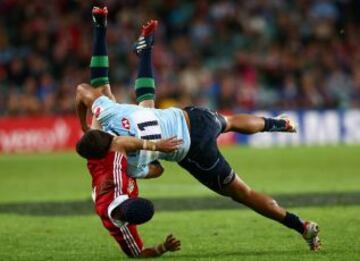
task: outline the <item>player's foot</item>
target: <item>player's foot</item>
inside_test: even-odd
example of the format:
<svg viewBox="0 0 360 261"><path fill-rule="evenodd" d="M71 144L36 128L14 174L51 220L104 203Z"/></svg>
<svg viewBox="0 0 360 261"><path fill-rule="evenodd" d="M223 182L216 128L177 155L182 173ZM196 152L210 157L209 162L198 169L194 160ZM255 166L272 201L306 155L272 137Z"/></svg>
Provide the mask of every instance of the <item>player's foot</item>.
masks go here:
<svg viewBox="0 0 360 261"><path fill-rule="evenodd" d="M155 37L155 33L157 29L158 25L158 21L156 20L150 20L144 25L142 27L139 38L138 39L135 43L134 46L134 51L138 56L143 50L151 48L153 46Z"/></svg>
<svg viewBox="0 0 360 261"><path fill-rule="evenodd" d="M107 7L100 8L95 6L92 10L92 15L93 21L95 25L95 26L100 27L98 26L106 27L107 25L107 17L108 11Z"/></svg>
<svg viewBox="0 0 360 261"><path fill-rule="evenodd" d="M311 251L319 251L320 249L321 244L320 240L318 236L319 230L320 232L319 225L311 221L306 221L304 224L304 229L303 237L309 246Z"/></svg>
<svg viewBox="0 0 360 261"><path fill-rule="evenodd" d="M278 116L274 119L283 120L285 121L285 127L281 129L275 131L285 132L296 133L297 131L296 125L295 122L286 115L283 114Z"/></svg>

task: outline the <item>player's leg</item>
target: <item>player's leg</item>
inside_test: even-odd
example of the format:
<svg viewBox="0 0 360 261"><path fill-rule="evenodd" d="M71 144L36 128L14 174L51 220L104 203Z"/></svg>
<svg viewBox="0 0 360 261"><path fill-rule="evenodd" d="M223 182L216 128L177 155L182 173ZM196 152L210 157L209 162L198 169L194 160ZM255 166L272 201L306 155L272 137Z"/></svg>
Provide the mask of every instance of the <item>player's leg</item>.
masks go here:
<svg viewBox="0 0 360 261"><path fill-rule="evenodd" d="M287 214L286 210L279 206L275 200L269 196L265 194L260 193L252 189L240 178L236 174L236 176L232 182L220 190L221 194L231 197L235 201L243 204L247 206L262 215L272 219L280 222L289 227L294 229L303 235L304 229L304 224L302 220L295 215L290 214L290 218L286 218Z"/></svg>
<svg viewBox="0 0 360 261"><path fill-rule="evenodd" d="M145 107L153 108L155 105L155 81L153 76L152 61L152 47L154 43L154 35L156 31L159 22L155 20L151 20L146 24L142 27L140 35L134 46L134 50L140 59L139 64L138 71L138 75L135 84L136 101L140 106Z"/></svg>
<svg viewBox="0 0 360 261"><path fill-rule="evenodd" d="M107 25L107 17L108 11L106 7L94 7L92 11L93 23L94 28L93 41L93 51L90 64L90 72L91 70L90 79L90 84L95 88L102 89L102 93L110 98L114 100L114 96L111 92L108 75L109 67L109 59L107 53L106 35Z"/></svg>
<svg viewBox="0 0 360 261"><path fill-rule="evenodd" d="M139 38L134 45L134 51L139 58L138 74L137 78L135 82L135 88L136 100L139 106L147 108L155 108L155 80L153 75L152 60L152 47L154 43L155 38L155 34L158 26L158 21L154 20L151 20L142 26ZM164 171L164 169L161 164L158 160L152 162L148 165L149 169L149 173L147 174L146 178L157 178L161 176Z"/></svg>
<svg viewBox="0 0 360 261"><path fill-rule="evenodd" d="M252 134L260 132L296 132L296 128L294 123L286 117L266 118L248 114L238 114L231 116L226 116L225 118L227 123L224 132L234 131L245 134Z"/></svg>
<svg viewBox="0 0 360 261"><path fill-rule="evenodd" d="M220 194L231 197L235 201L245 205L264 216L279 222L285 226L296 231L303 236L310 248L312 250L316 251L320 249L320 240L318 236L319 228L316 223L309 221L304 221L295 214L287 211L277 204L275 200L266 194L260 193L252 189L242 180L237 175L232 182L219 190Z"/></svg>
<svg viewBox="0 0 360 261"><path fill-rule="evenodd" d="M222 195L230 197L237 202L244 204L260 214L277 221L301 233L310 245L313 250L319 249L319 240L317 236L318 230L315 223L304 223L300 218L293 214L287 212L277 204L275 200L268 196L253 190L236 175L233 170L225 159L221 154L217 146L216 139L221 132L226 128L227 121L222 116L208 109L192 107L185 109L190 119L191 131L191 146L188 155L178 164L184 168L203 184L212 190ZM199 122L203 124L196 124Z"/></svg>

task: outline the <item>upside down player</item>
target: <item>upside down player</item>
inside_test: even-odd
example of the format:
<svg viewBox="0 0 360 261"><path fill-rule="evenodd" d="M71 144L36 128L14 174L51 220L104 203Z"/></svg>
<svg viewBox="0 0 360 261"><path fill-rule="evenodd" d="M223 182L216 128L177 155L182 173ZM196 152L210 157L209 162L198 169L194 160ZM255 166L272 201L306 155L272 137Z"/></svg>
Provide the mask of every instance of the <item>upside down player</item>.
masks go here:
<svg viewBox="0 0 360 261"><path fill-rule="evenodd" d="M143 248L143 243L138 233L136 224L141 224L146 222L152 218L154 211L151 201L138 197L138 188L136 180L126 174L127 164L126 153L136 150L145 149L167 152L175 150L182 141L174 139L160 140L159 142L141 141L131 137L121 137L130 139L122 139L117 145L117 150L122 152L109 151L104 153L100 151L101 157L96 156L88 161L87 166L92 177L93 197L95 204L97 213L100 217L104 226L119 244L123 251L130 257L154 257L159 256L168 251L176 251L180 249L180 241L176 239L172 234L168 235L163 243L151 248ZM93 12L93 18L95 26L94 49L91 66L91 81L94 87L106 85L107 92L112 98L107 73L107 62L105 38L107 9L94 7ZM160 164L154 162L149 165L149 174L148 178L153 178L162 174L163 170ZM154 101L144 101L141 105L151 105ZM81 152L81 144L77 144L77 150ZM94 133L102 137L103 132ZM102 138L96 137L92 142Z"/></svg>
<svg viewBox="0 0 360 261"><path fill-rule="evenodd" d="M232 198L236 202L242 203L260 214L300 233L313 251L320 250L320 241L318 235L319 229L316 223L309 221L304 221L294 214L287 211L278 205L275 200L268 196L253 190L239 177L235 173L218 149L216 139L222 133L233 131L240 133L251 134L267 131L296 132L295 126L289 119L273 118L264 118L251 115L242 114L226 117L206 108L188 107L183 110L174 108L163 110L142 108L134 105L118 104L110 100L102 88L94 89L79 85L77 92L77 105L80 112L82 108L91 108L96 115L99 122L105 131L125 136L135 136L139 138L148 138L154 140L164 137L176 136L182 138L184 142L177 151L170 153L157 153L141 151L135 154L128 155L128 175L135 177L145 177L150 173L147 164L153 160L160 159L175 161L203 184L220 195ZM83 157L88 158L96 151L104 149L103 143L100 139L96 147L86 141L91 138L93 133L89 133L85 135L79 143L83 143L83 149L80 153ZM136 94L153 93L154 83L148 75L147 80L139 81L136 90ZM142 40L141 48L151 51L151 36ZM109 136L103 139L114 145L119 137ZM118 123L124 118L129 122L129 128L125 128ZM87 129L84 111L81 122L83 129ZM149 54L147 65L151 67ZM113 148L116 150L116 144Z"/></svg>

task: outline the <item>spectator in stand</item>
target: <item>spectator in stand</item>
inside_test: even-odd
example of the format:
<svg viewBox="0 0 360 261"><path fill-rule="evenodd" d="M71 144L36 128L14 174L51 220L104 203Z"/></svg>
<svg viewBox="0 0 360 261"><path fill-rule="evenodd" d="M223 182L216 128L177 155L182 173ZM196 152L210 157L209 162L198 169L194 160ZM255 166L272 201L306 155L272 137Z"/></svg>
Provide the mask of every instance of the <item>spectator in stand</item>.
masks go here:
<svg viewBox="0 0 360 261"><path fill-rule="evenodd" d="M120 100L129 102L134 98L131 91L137 61L130 52L137 27L149 18L156 18L162 21L156 48L154 52L157 81L159 85L157 98L160 107L193 104L210 106L215 109L232 110L319 108L360 108L360 36L359 1L353 0L288 0L264 1L260 0L238 1L232 0L200 1L145 1L135 0L127 1L105 0L110 9L108 35L111 68L110 77L115 84L114 91ZM90 55L91 29L88 24L91 2L78 0L55 0L44 6L42 0L2 0L0 7L0 115L52 114L74 113L72 87L89 78L87 69Z"/></svg>

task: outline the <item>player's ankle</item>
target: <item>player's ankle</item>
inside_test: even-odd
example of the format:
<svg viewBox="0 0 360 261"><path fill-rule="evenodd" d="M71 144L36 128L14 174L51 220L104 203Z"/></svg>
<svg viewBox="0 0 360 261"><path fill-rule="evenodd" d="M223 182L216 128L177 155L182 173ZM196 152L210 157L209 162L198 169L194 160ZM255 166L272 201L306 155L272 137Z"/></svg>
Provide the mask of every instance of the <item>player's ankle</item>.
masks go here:
<svg viewBox="0 0 360 261"><path fill-rule="evenodd" d="M293 229L299 233L302 234L304 233L304 222L296 215L292 213L286 212L286 215L282 221L280 221L282 224L292 229Z"/></svg>
<svg viewBox="0 0 360 261"><path fill-rule="evenodd" d="M283 119L269 118L265 118L264 116L264 130L263 128L262 132L271 132L282 131L286 129L286 121Z"/></svg>

